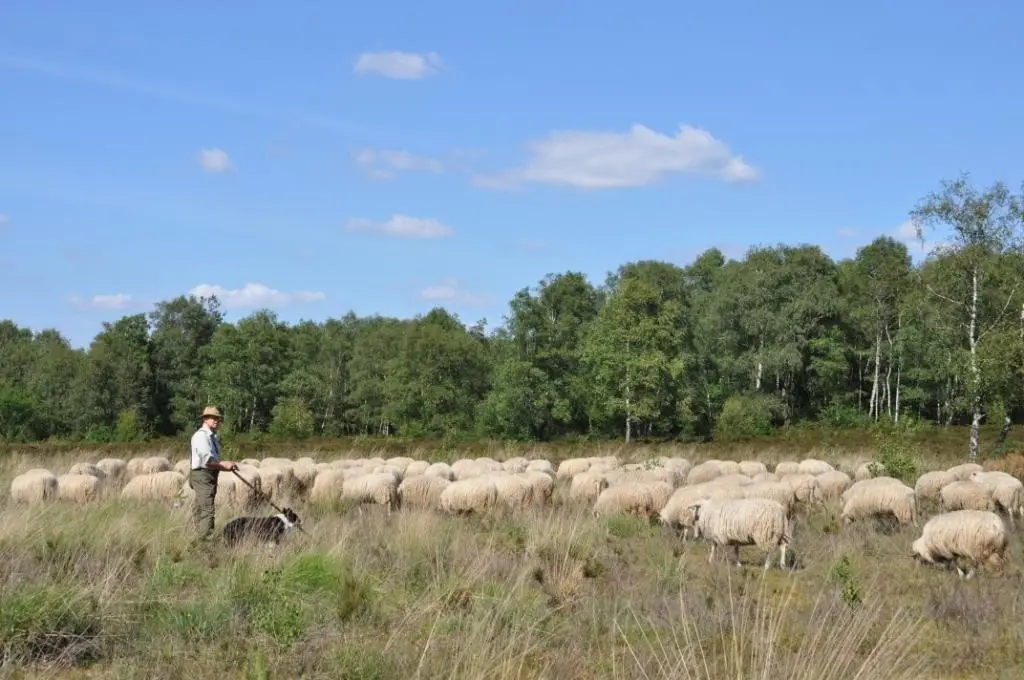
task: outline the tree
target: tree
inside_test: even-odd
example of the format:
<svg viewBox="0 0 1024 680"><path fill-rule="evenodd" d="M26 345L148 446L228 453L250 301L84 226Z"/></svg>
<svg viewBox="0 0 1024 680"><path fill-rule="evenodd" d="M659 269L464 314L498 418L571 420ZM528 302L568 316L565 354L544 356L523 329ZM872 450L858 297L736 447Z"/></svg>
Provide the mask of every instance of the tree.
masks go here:
<svg viewBox="0 0 1024 680"><path fill-rule="evenodd" d="M1011 306L1019 296L1017 282L1012 284L1008 293L998 283L1000 257L1020 253L1024 244L1024 208L1020 196L1013 196L1004 183L997 181L981 192L972 186L969 175L963 174L956 179L942 181L940 190L926 195L910 213L917 236L923 243L925 229L943 226L951 229L949 244L937 247L934 252L944 264L936 277L925 282L926 289L935 297L947 303L949 312L960 322L968 353L966 382L971 414L971 423L968 446L970 460L974 461L978 456L980 424L984 416L984 385L980 356L982 343L1012 317Z"/></svg>

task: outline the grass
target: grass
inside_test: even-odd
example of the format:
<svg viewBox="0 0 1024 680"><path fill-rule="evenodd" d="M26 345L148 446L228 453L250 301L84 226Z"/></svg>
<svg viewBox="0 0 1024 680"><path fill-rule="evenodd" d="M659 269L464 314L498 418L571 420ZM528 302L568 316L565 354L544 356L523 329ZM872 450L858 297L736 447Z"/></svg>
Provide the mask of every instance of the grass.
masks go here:
<svg viewBox="0 0 1024 680"><path fill-rule="evenodd" d="M869 524L840 528L835 507L801 512L794 532L798 569L763 573L756 548L743 548L743 568L707 564L708 545L681 541L660 528L630 516L601 519L559 502L526 513L457 518L404 510L389 518L374 509L343 514L299 507L309 535L295 534L276 552L260 547L191 552L185 510L108 500L84 506L57 503L35 508L18 507L6 500L11 476L36 465L62 473L73 461L99 455L57 451L41 462L22 451L0 462L0 676L14 678L104 678L153 680L183 678L467 678L680 679L757 678L822 680L1024 678L1024 628L1018 626L1024 598L1021 543L1014 537L1008 567L965 582L939 569L912 566L908 546L918 533L911 528L885 534ZM871 457L866 444L843 449L827 443L813 455L848 465ZM730 449L738 456L773 461L797 456L778 443ZM587 453L646 457L652 452L594 447ZM678 451L696 461L721 452L687 447ZM932 449L922 470L950 463ZM218 528L233 515L221 509ZM543 449L516 451L542 457Z"/></svg>

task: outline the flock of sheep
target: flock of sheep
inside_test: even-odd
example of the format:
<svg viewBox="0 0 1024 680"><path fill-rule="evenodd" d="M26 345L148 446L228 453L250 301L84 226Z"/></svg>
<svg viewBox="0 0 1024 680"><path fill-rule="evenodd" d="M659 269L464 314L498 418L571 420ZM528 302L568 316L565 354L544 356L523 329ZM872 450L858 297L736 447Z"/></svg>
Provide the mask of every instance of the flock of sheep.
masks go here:
<svg viewBox="0 0 1024 680"><path fill-rule="evenodd" d="M711 543L710 561L714 560L717 548L732 548L737 564L740 545L754 545L764 552L767 569L777 548L781 567L793 538L792 517L802 508L826 504L840 505L843 523L883 516L917 527L922 505L937 509L910 550L916 561L956 566L959 575L970 577L980 564L1002 564L1010 539L1003 516L1013 529L1015 516L1024 517L1024 483L1011 475L968 464L922 474L913 488L892 477L874 475L870 464L860 465L851 475L817 459L778 462L770 472L764 462L708 460L695 465L682 458L663 457L644 463L624 463L614 456L567 459L556 467L544 459L513 458L502 462L489 458L461 459L451 464L404 457L336 460L318 463L311 458L243 460L238 473L260 491L256 494L238 475L220 473L216 504L237 513L258 507L261 492L279 505L311 504L373 504L384 506L388 514L403 507L433 510L448 514L481 513L500 506L517 510L550 504L559 489L558 503L590 506L595 517L629 513L656 519L686 537L703 538ZM188 503L193 493L187 483L188 459L173 463L160 456L75 463L64 475L38 468L21 473L11 482L11 501L28 504L53 501L90 502L116 494L127 500ZM966 573L956 563L959 558L971 562Z"/></svg>

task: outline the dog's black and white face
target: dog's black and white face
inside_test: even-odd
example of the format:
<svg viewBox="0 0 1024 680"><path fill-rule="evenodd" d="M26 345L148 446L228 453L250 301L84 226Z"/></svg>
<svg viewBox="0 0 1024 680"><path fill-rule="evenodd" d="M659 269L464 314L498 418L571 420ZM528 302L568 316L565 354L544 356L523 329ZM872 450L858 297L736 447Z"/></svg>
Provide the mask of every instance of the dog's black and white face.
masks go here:
<svg viewBox="0 0 1024 680"><path fill-rule="evenodd" d="M268 517L242 517L234 519L226 525L223 532L225 540L229 545L234 545L245 540L252 540L277 544L286 532L301 525L301 521L295 512L289 508L285 508L281 513Z"/></svg>

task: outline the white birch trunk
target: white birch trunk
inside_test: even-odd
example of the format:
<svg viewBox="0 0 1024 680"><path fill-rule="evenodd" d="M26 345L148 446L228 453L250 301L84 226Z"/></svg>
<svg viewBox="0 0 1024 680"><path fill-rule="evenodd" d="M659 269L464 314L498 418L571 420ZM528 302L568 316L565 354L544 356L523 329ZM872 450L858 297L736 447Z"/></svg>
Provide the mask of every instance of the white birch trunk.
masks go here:
<svg viewBox="0 0 1024 680"><path fill-rule="evenodd" d="M870 398L869 413L869 417L878 418L879 389L880 369L880 364L881 332L876 333L876 349L874 362L873 385Z"/></svg>
<svg viewBox="0 0 1024 680"><path fill-rule="evenodd" d="M972 271L972 291L969 328L970 367L972 382L972 421L970 430L969 449L969 458L972 462L976 460L979 447L980 421L982 416L981 401L981 382L980 367L978 366L977 351L978 340L977 335L978 279L977 266Z"/></svg>

